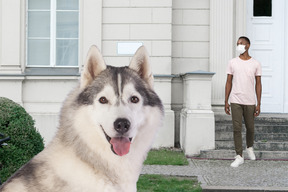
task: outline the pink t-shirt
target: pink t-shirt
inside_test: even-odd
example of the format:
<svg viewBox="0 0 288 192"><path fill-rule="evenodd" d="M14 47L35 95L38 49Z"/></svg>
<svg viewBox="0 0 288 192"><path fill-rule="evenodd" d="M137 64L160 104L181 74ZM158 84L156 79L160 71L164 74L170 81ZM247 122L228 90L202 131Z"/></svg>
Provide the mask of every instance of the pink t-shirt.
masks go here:
<svg viewBox="0 0 288 192"><path fill-rule="evenodd" d="M229 61L229 63L227 67L227 74L229 74L233 75L232 85L232 89L230 95L230 103L234 103L246 105L255 105L256 103L255 82L255 76L261 76L262 74L261 64L259 62L252 58L248 60L243 60L238 57L236 57Z"/></svg>

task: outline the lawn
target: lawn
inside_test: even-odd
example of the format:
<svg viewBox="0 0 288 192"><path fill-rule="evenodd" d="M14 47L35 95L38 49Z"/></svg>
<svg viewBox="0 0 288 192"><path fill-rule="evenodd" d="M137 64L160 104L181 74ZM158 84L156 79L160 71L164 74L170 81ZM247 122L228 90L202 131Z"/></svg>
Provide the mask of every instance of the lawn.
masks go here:
<svg viewBox="0 0 288 192"><path fill-rule="evenodd" d="M151 150L148 154L146 161L143 163L146 165L187 165L189 164L183 152L178 150L164 148L164 149L155 150Z"/></svg>
<svg viewBox="0 0 288 192"><path fill-rule="evenodd" d="M193 178L168 176L158 175L141 175L139 178L137 185L138 192L201 192L202 190L197 180L198 179Z"/></svg>
<svg viewBox="0 0 288 192"><path fill-rule="evenodd" d="M156 175L152 175L146 174L148 175L140 175L137 185L138 192L201 192L202 190L200 185L195 177L186 177L172 176ZM146 165L182 165L184 166L189 164L183 152L178 150L172 149L161 149L157 150L151 150L148 154L146 161L143 163Z"/></svg>

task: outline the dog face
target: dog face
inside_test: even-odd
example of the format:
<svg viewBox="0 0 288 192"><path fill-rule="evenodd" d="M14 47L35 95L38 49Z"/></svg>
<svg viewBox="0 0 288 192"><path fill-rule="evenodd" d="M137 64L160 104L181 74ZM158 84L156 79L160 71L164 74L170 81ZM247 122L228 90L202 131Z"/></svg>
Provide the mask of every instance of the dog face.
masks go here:
<svg viewBox="0 0 288 192"><path fill-rule="evenodd" d="M162 105L160 99L153 90L153 76L150 69L147 51L143 46L139 48L128 67L118 67L106 66L106 65L98 49L94 46L90 48L85 67L81 77L81 81L80 86L82 91L79 95L78 100L79 105L89 106L89 117L97 129L99 135L102 135L107 145L111 145L111 151L120 156L126 155L129 151L131 143L136 136L140 129L147 120L147 117L150 116L154 108L162 110Z"/></svg>

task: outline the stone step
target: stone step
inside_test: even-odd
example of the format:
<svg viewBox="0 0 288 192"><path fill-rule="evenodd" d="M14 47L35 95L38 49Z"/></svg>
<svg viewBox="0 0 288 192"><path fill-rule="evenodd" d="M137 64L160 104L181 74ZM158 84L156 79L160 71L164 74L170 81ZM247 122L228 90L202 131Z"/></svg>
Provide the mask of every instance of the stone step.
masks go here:
<svg viewBox="0 0 288 192"><path fill-rule="evenodd" d="M214 159L234 159L235 155L236 155L234 150L202 150L199 157L198 155L197 157L201 158ZM257 160L288 160L288 151L258 151L254 150L255 154ZM245 159L248 159L248 156L245 150L244 149L243 154Z"/></svg>
<svg viewBox="0 0 288 192"><path fill-rule="evenodd" d="M288 142L274 142L266 141L268 142L263 142L257 141L259 142L254 142L254 146L253 146L255 150L262 151L288 151ZM216 141L215 144L215 148L218 149L234 149L234 141ZM246 143L244 139L243 142L243 148L246 148Z"/></svg>
<svg viewBox="0 0 288 192"><path fill-rule="evenodd" d="M263 125L255 124L255 132L260 133L288 133L288 125ZM215 126L215 131L218 132L222 132L233 131L233 127L231 123L216 123ZM245 131L246 129L244 123L242 126L242 130Z"/></svg>
<svg viewBox="0 0 288 192"><path fill-rule="evenodd" d="M257 159L288 160L288 114L261 114L259 117L255 118L255 137L254 148L255 154ZM234 149L233 132L232 120L230 116L223 114L215 114L215 142L216 150L203 150L200 154L199 158L218 159L234 159L235 153ZM243 149L247 148L246 147L246 131L244 121L242 125ZM248 157L244 149L244 156Z"/></svg>
<svg viewBox="0 0 288 192"><path fill-rule="evenodd" d="M288 114L265 114L263 113L259 115L261 116L256 117L255 120L255 124L274 125L288 125ZM232 123L232 118L230 114L230 116L222 113L215 113L215 122L218 123Z"/></svg>
<svg viewBox="0 0 288 192"><path fill-rule="evenodd" d="M267 142L270 141L276 141L280 142L280 141L284 142L287 141L288 143L288 133L260 133L256 132L254 135L254 140L257 141ZM218 141L233 141L233 132L221 132L217 131L215 134L215 140ZM244 130L242 133L242 139L244 140L246 137L246 133Z"/></svg>

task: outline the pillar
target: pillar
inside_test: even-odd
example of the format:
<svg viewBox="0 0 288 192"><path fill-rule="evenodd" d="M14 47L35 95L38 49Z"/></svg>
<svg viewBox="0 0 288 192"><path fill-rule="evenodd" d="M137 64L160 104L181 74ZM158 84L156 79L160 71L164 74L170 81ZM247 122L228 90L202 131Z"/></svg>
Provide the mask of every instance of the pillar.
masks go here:
<svg viewBox="0 0 288 192"><path fill-rule="evenodd" d="M190 156L195 155L200 153L200 149L201 150L215 149L215 129L214 114L211 108L211 83L214 73L201 71L194 71L196 72L187 73L183 75L183 86L184 90L183 97L183 108L181 112L180 123L180 144L185 153L185 155Z"/></svg>

